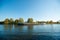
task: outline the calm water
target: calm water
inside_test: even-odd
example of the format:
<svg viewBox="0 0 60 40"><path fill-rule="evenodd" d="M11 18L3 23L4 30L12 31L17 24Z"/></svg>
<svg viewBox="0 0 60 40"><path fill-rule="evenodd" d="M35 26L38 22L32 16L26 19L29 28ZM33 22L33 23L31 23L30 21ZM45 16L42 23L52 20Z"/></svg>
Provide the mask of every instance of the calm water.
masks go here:
<svg viewBox="0 0 60 40"><path fill-rule="evenodd" d="M44 25L34 25L24 26L12 25L0 25L0 39L3 40L12 40L10 39L15 40L15 39L18 40L60 40L60 24L48 24Z"/></svg>

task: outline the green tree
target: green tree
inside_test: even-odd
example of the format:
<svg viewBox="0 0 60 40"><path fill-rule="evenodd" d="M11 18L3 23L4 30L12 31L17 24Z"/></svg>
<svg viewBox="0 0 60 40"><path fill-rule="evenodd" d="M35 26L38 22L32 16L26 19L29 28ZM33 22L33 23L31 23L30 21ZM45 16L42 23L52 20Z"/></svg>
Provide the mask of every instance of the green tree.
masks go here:
<svg viewBox="0 0 60 40"><path fill-rule="evenodd" d="M10 23L12 24L14 22L12 17L11 19L10 17Z"/></svg>
<svg viewBox="0 0 60 40"><path fill-rule="evenodd" d="M27 22L29 23L33 23L33 18L28 18Z"/></svg>
<svg viewBox="0 0 60 40"><path fill-rule="evenodd" d="M14 23L17 24L19 21L17 18Z"/></svg>
<svg viewBox="0 0 60 40"><path fill-rule="evenodd" d="M19 23L24 23L24 19L22 18L20 18L19 21Z"/></svg>
<svg viewBox="0 0 60 40"><path fill-rule="evenodd" d="M49 23L52 24L53 22L54 21L50 20Z"/></svg>
<svg viewBox="0 0 60 40"><path fill-rule="evenodd" d="M10 21L7 17L4 21L4 24L9 24L9 20Z"/></svg>

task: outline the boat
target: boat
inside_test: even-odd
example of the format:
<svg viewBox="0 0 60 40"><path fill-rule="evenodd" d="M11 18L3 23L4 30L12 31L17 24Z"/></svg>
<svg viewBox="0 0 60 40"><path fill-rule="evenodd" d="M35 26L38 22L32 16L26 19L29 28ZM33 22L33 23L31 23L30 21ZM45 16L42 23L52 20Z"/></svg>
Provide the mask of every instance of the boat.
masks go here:
<svg viewBox="0 0 60 40"><path fill-rule="evenodd" d="M18 23L18 25L24 25L24 23Z"/></svg>

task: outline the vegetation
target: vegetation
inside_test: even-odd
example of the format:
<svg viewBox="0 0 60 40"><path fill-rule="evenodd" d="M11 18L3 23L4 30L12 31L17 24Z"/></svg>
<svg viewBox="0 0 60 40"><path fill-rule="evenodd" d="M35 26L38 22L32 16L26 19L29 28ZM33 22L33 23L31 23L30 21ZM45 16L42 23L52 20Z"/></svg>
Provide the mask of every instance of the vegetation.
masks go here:
<svg viewBox="0 0 60 40"><path fill-rule="evenodd" d="M4 21L4 24L9 24L9 19L7 17Z"/></svg>
<svg viewBox="0 0 60 40"><path fill-rule="evenodd" d="M14 23L14 24L18 24L19 20L17 18Z"/></svg>
<svg viewBox="0 0 60 40"><path fill-rule="evenodd" d="M33 18L28 18L27 23L26 21L25 23L23 18L18 18L20 19L13 20L13 18L8 19L7 17L4 21L0 22L0 24L19 24L17 23L23 24L21 23L28 24L44 24L42 23L49 24L60 24L60 21L54 22L52 20L48 21L38 21L34 22Z"/></svg>
<svg viewBox="0 0 60 40"><path fill-rule="evenodd" d="M33 18L28 18L27 23L33 23Z"/></svg>
<svg viewBox="0 0 60 40"><path fill-rule="evenodd" d="M19 21L19 23L24 23L24 19L22 18L20 18Z"/></svg>
<svg viewBox="0 0 60 40"><path fill-rule="evenodd" d="M9 23L12 24L13 24L14 21L13 18L10 18L10 19Z"/></svg>
<svg viewBox="0 0 60 40"><path fill-rule="evenodd" d="M53 24L53 21L51 20L46 22L48 24Z"/></svg>

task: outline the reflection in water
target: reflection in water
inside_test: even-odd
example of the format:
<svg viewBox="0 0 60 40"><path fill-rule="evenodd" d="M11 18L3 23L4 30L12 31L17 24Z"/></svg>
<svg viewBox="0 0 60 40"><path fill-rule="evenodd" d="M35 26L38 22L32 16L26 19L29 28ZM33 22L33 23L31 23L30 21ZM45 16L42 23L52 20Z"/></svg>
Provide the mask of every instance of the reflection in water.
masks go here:
<svg viewBox="0 0 60 40"><path fill-rule="evenodd" d="M33 30L33 25L28 25L28 30Z"/></svg>
<svg viewBox="0 0 60 40"><path fill-rule="evenodd" d="M53 36L54 31L54 27L51 23L50 27L51 25L51 33Z"/></svg>
<svg viewBox="0 0 60 40"><path fill-rule="evenodd" d="M17 31L22 32L23 28L23 26L14 25L14 30Z"/></svg>
<svg viewBox="0 0 60 40"><path fill-rule="evenodd" d="M32 35L33 31L33 25L29 25L27 26L28 28L28 33Z"/></svg>
<svg viewBox="0 0 60 40"><path fill-rule="evenodd" d="M8 25L4 25L4 30L8 30L9 25L8 27Z"/></svg>
<svg viewBox="0 0 60 40"><path fill-rule="evenodd" d="M23 25L25 26L21 25L23 26L13 25L3 25L5 26L1 25L0 26L0 31L4 30L2 31L6 33L9 33L18 34L22 33L21 34L23 33L26 34L24 33L29 34L35 34L39 35L37 34L42 35L40 34L44 35L42 34L47 35L56 35L53 33L60 32L60 28L59 30L60 26L60 25L54 24L55 25L52 24L50 25L25 25L27 26ZM59 35L60 35L60 34L59 33Z"/></svg>
<svg viewBox="0 0 60 40"><path fill-rule="evenodd" d="M9 32L9 33L11 32L11 33L14 33L15 34L15 33L18 34L18 33L35 34L38 33L38 34L44 34L48 32L50 32L50 33L48 33L50 35L50 33L53 34L54 33L54 26L53 25L36 25L35 27L34 25L27 25L27 26L23 26L22 24L20 27L19 25L13 25L11 24L11 25L4 25L4 32ZM44 33L44 32L46 32Z"/></svg>
<svg viewBox="0 0 60 40"><path fill-rule="evenodd" d="M4 31L12 31L13 25L12 24L10 25L4 25Z"/></svg>
<svg viewBox="0 0 60 40"><path fill-rule="evenodd" d="M35 35L38 35L37 37L34 36L30 36L31 39L32 37L37 39L41 39L44 40L44 37L45 39L48 39L48 38L51 39L52 37L57 39L59 35L59 38L60 38L60 25L57 24L51 24L51 25L48 24L48 25L28 25L28 26L26 26L24 25L24 26L18 26L18 25L0 25L0 36L1 36L1 34L3 34L6 35L6 36L3 36L4 38L6 37L7 38L9 37L9 38L11 37L12 39L14 37L16 38L17 37L18 38L22 37L22 36L19 36L19 35L23 35L23 38L25 38L25 36L24 35L28 34L27 35L34 35L35 34ZM7 36L7 34L11 35L11 36ZM11 35L12 33L13 35ZM15 35L17 35L16 37ZM2 30L4 30L2 31ZM14 35L14 34L16 34ZM33 33L34 32L34 33ZM23 34L24 34L24 35ZM39 35L40 35L40 36ZM27 37L28 37L28 36ZM46 37L46 38L45 38Z"/></svg>
<svg viewBox="0 0 60 40"><path fill-rule="evenodd" d="M22 32L23 30L23 26L18 26L20 31Z"/></svg>
<svg viewBox="0 0 60 40"><path fill-rule="evenodd" d="M32 31L33 29L33 25L23 26L22 24L21 26L15 25L4 25L4 30L10 30L10 31L14 29L15 30L21 31L25 28L22 27L27 27L28 31Z"/></svg>

